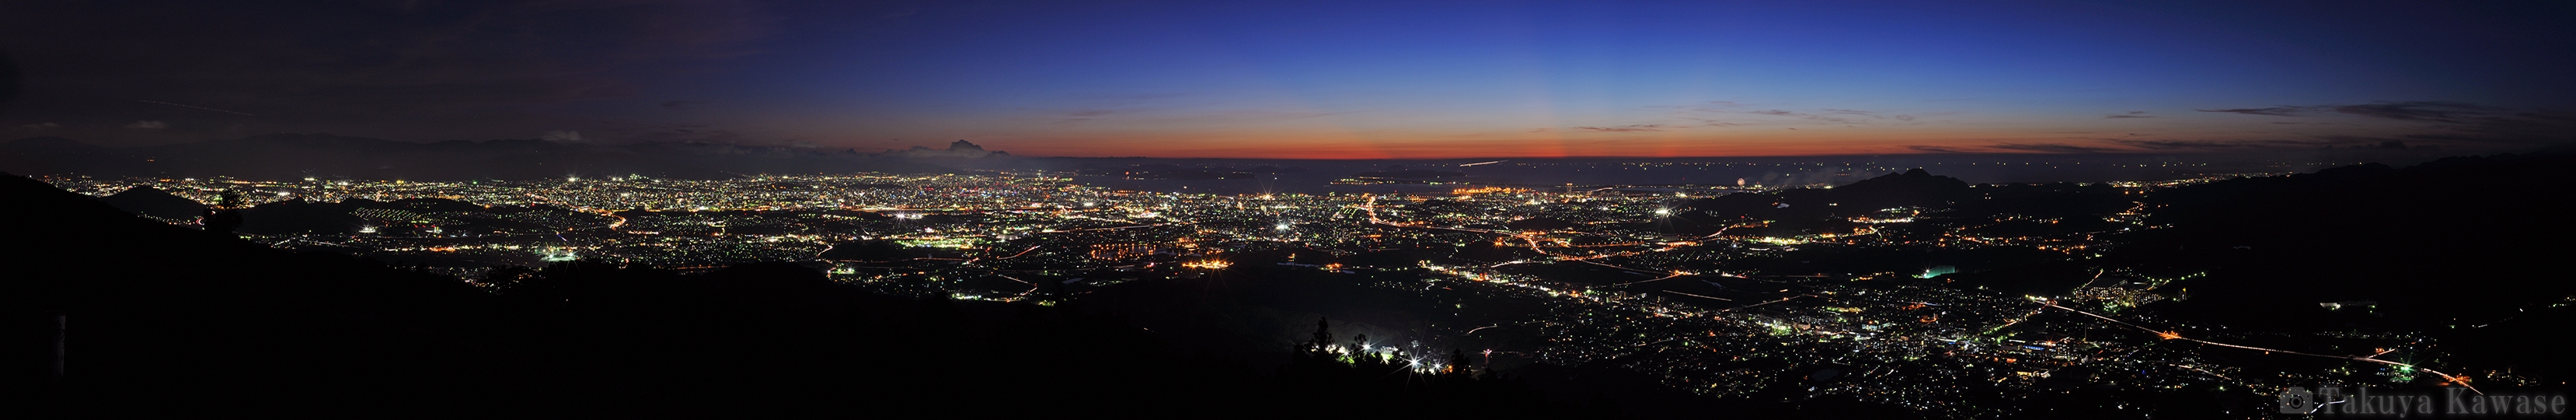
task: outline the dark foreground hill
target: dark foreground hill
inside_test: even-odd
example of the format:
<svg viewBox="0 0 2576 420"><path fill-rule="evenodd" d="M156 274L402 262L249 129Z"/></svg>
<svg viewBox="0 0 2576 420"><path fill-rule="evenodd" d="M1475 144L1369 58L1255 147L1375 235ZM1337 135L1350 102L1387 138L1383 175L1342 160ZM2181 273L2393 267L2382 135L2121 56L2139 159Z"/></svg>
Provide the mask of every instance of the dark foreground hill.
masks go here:
<svg viewBox="0 0 2576 420"><path fill-rule="evenodd" d="M871 294L831 283L810 268L778 263L741 266L701 275L582 262L497 271L482 286L336 254L288 253L218 234L143 219L93 200L20 177L0 177L0 220L9 221L0 299L5 298L8 392L34 404L12 406L13 418L173 416L206 413L255 413L288 417L488 414L571 415L597 417L753 415L928 417L1114 413L1240 417L1276 417L1370 413L1397 415L1604 414L1549 404L1514 381L1331 368L1257 373L1238 360L1192 355L1112 313L1069 304L1052 306L908 299Z"/></svg>
<svg viewBox="0 0 2576 420"><path fill-rule="evenodd" d="M200 215L207 205L154 188L146 186L131 189L101 198L112 206L133 213L165 219L190 219Z"/></svg>
<svg viewBox="0 0 2576 420"><path fill-rule="evenodd" d="M2138 267L2142 273L2162 277L2193 277L2169 284L2168 292L2188 291L2189 299L2159 304L2158 310L2176 318L2257 331L2420 331L2429 332L2464 367L2560 378L2576 372L2561 349L2532 340L2537 331L2564 331L2576 317L2576 288L2563 263L2576 228L2563 221L2566 196L2576 188L2576 154L2561 148L2526 154L2448 158L2403 168L2374 164L2327 169L2314 174L2233 180L2167 190L2147 197L2150 228L2124 234L2122 247L2106 254L2105 265Z"/></svg>

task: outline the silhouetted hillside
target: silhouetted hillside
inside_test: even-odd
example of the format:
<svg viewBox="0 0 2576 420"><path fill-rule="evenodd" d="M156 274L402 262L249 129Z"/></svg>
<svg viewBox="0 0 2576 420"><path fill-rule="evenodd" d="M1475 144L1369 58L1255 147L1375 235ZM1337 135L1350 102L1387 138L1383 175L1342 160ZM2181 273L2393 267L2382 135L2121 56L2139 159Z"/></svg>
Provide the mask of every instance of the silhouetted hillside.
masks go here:
<svg viewBox="0 0 2576 420"><path fill-rule="evenodd" d="M10 234L0 295L9 310L8 371L12 388L64 412L103 417L164 410L267 411L314 414L408 402L453 401L448 407L467 408L539 398L541 390L606 386L605 382L550 371L509 346L492 345L490 325L505 325L488 294L451 279L390 268L377 263L338 256L290 254L229 237L135 217L106 204L21 177L0 176L0 195L12 204L0 208ZM54 358L50 354L55 314L69 330L62 383L35 387Z"/></svg>
<svg viewBox="0 0 2576 420"><path fill-rule="evenodd" d="M2525 312L2555 307L2576 294L2576 282L2566 281L2560 260L2575 229L2561 222L2564 192L2576 189L2576 156L2560 152L2486 157L2454 157L2401 169L2376 164L2335 168L2313 174L2231 180L2163 191L2148 197L2151 229L2133 231L2104 262L2144 268L2145 274L2174 277L2204 272L2204 276L2172 284L2167 291L2189 290L2189 300L2164 304L2161 309L2186 319L2222 321L2237 327L2276 330L2400 329L2477 334L2478 326L2519 318L2556 316ZM2332 310L2320 302L2375 302L2366 309Z"/></svg>
<svg viewBox="0 0 2576 420"><path fill-rule="evenodd" d="M1868 211L1886 208L1913 206L1937 206L1968 199L1973 196L1966 182L1950 177L1932 175L1920 167L1903 172L1864 180L1822 191L1828 194L1822 197L1830 207L1857 207L1853 210Z"/></svg>
<svg viewBox="0 0 2576 420"><path fill-rule="evenodd" d="M1746 234L1789 236L1835 228L1848 231L1849 227L1826 220L1868 215L1890 208L1946 208L1978 196L1965 182L1954 178L1934 175L1918 168L1900 173L1893 173L1832 188L1795 189L1755 194L1732 194L1715 197L1677 201L1670 204L1670 214L1660 222L1636 227L1643 229L1688 234L1708 234L1726 226L1768 221L1767 230L1744 230Z"/></svg>
<svg viewBox="0 0 2576 420"><path fill-rule="evenodd" d="M200 202L171 194L149 186L132 188L100 199L111 205L127 212L168 219L186 219L198 217L208 206Z"/></svg>

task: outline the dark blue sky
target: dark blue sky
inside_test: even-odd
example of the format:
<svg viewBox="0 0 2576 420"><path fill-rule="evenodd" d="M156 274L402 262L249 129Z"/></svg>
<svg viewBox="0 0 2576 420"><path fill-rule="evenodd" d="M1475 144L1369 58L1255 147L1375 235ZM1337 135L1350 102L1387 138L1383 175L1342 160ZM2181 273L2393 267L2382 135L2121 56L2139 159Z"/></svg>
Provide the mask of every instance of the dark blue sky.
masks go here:
<svg viewBox="0 0 2576 420"><path fill-rule="evenodd" d="M416 141L539 137L584 142L699 141L879 149L966 139L1023 155L1284 157L1663 156L1983 152L2235 152L2408 144L2464 151L2510 150L2569 140L2576 107L2576 3L2144 2L917 2L843 3L690 1L412 2L231 5L190 2L45 2L0 4L0 44L27 72L28 92L0 122L12 137L56 135L105 144L155 144L280 132L323 132Z"/></svg>

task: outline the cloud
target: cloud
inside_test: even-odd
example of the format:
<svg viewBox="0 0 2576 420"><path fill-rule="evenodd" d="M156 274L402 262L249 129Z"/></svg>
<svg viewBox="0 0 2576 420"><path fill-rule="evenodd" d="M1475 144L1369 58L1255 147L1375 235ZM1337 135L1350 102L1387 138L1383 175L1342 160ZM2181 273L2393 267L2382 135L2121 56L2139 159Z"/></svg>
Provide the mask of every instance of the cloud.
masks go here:
<svg viewBox="0 0 2576 420"><path fill-rule="evenodd" d="M2111 140L2111 142L2144 149L2163 150L2204 149L2236 149L2247 148L2257 146L2254 142L2235 140Z"/></svg>
<svg viewBox="0 0 2576 420"><path fill-rule="evenodd" d="M2198 111L2236 113L2254 115L2307 117L2348 116L2340 121L2272 122L2276 124L2296 124L2370 127L2386 136L2440 143L2481 143L2495 145L2548 143L2576 141L2576 115L2549 111L2520 111L2500 107L2453 101L2384 101L2364 104L2281 106L2264 108L2204 109ZM2387 138L2367 141L2329 136L2316 140L2232 140L2144 143L2133 145L2144 148L2216 148L2308 146L2378 148Z"/></svg>
<svg viewBox="0 0 2576 420"><path fill-rule="evenodd" d="M1814 121L1825 124L1852 126L1895 126L1924 124L1916 114L1893 114L1888 112L1837 108L1821 108L1810 111L1779 109L1742 109L1746 104L1721 101L1710 101L1705 103L1653 106L1645 107L1660 111L1676 119L1695 122L1691 124L1668 125L1664 128L1705 127L1733 127L1757 125L1774 125L1797 122L1744 117L1744 114L1773 117L1783 117Z"/></svg>
<svg viewBox="0 0 2576 420"><path fill-rule="evenodd" d="M2124 114L2108 114L2103 118L2110 119L2137 118L2157 118L2156 116L2148 115L2148 111L2132 111Z"/></svg>
<svg viewBox="0 0 2576 420"><path fill-rule="evenodd" d="M167 128L167 123L155 120L141 120L123 126L126 128L154 130Z"/></svg>
<svg viewBox="0 0 2576 420"><path fill-rule="evenodd" d="M585 134L567 131L583 141L636 142L734 144L747 142L749 136L733 130L708 128L702 125L683 125L672 127L635 128L629 129L612 129Z"/></svg>
<svg viewBox="0 0 2576 420"><path fill-rule="evenodd" d="M2273 116L2297 116L2308 112L2321 110L2350 115L2384 119L2447 122L2466 122L2470 118L2502 113L2505 109L2453 101L2398 101L2351 105L2282 106L2260 108L2204 109L2197 111Z"/></svg>
<svg viewBox="0 0 2576 420"><path fill-rule="evenodd" d="M1909 149L1924 152L1937 153L1967 153L1967 151L1957 149L1949 147L1925 145L1914 145L1905 147Z"/></svg>
<svg viewBox="0 0 2576 420"><path fill-rule="evenodd" d="M583 140L582 136L579 132L570 130L554 130L544 133L540 138L543 140L557 142L580 142Z"/></svg>
<svg viewBox="0 0 2576 420"><path fill-rule="evenodd" d="M1599 132L1645 132L1660 131L1669 126L1662 124L1633 124L1635 125L1613 126L1604 127L1594 126L1584 126L1572 127L1576 129Z"/></svg>
<svg viewBox="0 0 2576 420"><path fill-rule="evenodd" d="M1770 110L1749 111L1745 113L1796 118L1848 125L1900 125L1913 123L1918 117L1911 115L1884 115L1878 112L1844 109L1821 109L1819 113L1796 112L1777 109ZM1887 120L1897 121L1892 123Z"/></svg>
<svg viewBox="0 0 2576 420"><path fill-rule="evenodd" d="M2376 145L2386 143L2394 139L2369 137L2328 136L2311 139L2237 139L2201 140L2109 139L2108 142L2136 148L2155 150L2234 150L2336 147L2340 145Z"/></svg>
<svg viewBox="0 0 2576 420"><path fill-rule="evenodd" d="M2404 102L2381 102L2369 104L2333 106L2335 112L2353 115L2400 120L2419 120L2443 122L2465 122L2466 118L2478 117L2494 113L2503 109L2464 103L2443 101L2408 101Z"/></svg>
<svg viewBox="0 0 2576 420"><path fill-rule="evenodd" d="M2096 153L2113 151L2117 149L2056 143L2005 143L1988 146L1989 148L2006 150L2051 153Z"/></svg>
<svg viewBox="0 0 2576 420"><path fill-rule="evenodd" d="M2393 122L2426 124L2414 128L2421 130L2440 130L2399 135L2406 138L2475 143L2546 143L2576 140L2576 115L2546 110L2517 112L2506 108L2450 101L2400 101L2353 105L2342 105L2327 107L2337 113Z"/></svg>
<svg viewBox="0 0 2576 420"><path fill-rule="evenodd" d="M2295 116L2294 114L2308 110L2312 107L2284 106L2277 106L2279 107L2256 108L2212 109L2196 110L2202 112L2233 113L2252 115L2281 116Z"/></svg>
<svg viewBox="0 0 2576 420"><path fill-rule="evenodd" d="M45 130L62 127L60 124L49 122L45 122L43 123L38 123L22 125L19 128L31 130Z"/></svg>
<svg viewBox="0 0 2576 420"><path fill-rule="evenodd" d="M1208 117L1212 115L1177 115L1170 113L1157 113L1153 108L1129 107L1116 108L1096 106L1070 109L1022 109L1033 112L1043 121L1060 125L1075 124L1098 119L1114 114L1127 114L1128 118L1158 119L1165 122L1190 120Z"/></svg>

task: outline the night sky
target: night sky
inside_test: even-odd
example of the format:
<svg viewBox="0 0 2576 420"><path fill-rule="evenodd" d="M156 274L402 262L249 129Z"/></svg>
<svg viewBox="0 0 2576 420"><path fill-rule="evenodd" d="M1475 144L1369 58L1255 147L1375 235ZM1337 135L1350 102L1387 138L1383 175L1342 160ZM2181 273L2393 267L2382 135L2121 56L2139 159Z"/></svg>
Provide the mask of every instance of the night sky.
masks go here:
<svg viewBox="0 0 2576 420"><path fill-rule="evenodd" d="M1718 156L1999 152L2064 153L2157 152L2257 153L2266 151L2403 147L2465 153L2519 150L2576 140L2576 2L1521 2L1123 1L1085 2L433 1L278 2L138 1L12 1L0 4L0 47L24 72L25 93L0 116L0 140L49 135L115 146L180 143L275 133L327 133L408 141L528 139L606 143L677 141L879 150L966 140L1025 156L1388 158L1606 156Z"/></svg>

